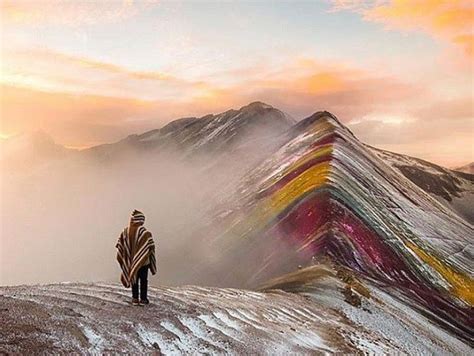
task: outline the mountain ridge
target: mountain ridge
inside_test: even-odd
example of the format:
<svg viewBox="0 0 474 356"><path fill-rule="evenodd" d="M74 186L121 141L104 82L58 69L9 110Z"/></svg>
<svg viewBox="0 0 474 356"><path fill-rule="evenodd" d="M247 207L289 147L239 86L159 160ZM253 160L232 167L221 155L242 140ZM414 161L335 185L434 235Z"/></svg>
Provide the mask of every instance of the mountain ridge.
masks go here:
<svg viewBox="0 0 474 356"><path fill-rule="evenodd" d="M472 272L469 266L472 256L469 237L473 232L472 226L404 176L397 173L356 139L349 131L330 115L321 114L306 127L303 133L293 138L262 164L242 185L246 192L231 214L226 214L218 224L229 227L217 240L217 250L235 251L234 258L231 252L222 256L223 261L231 266L244 256L250 261L257 261L226 275L219 275L218 279L239 280L249 286L293 269L295 265L306 265L319 256L328 256L339 264L397 288L424 308L435 312L435 320L464 339L469 339L472 332L469 327L470 309L474 302Z"/></svg>

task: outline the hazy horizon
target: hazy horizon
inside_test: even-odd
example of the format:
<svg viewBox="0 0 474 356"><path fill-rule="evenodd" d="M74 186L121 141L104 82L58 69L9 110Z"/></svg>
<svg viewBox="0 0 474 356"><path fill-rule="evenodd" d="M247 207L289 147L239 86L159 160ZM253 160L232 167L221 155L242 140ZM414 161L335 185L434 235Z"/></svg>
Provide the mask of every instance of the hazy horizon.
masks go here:
<svg viewBox="0 0 474 356"><path fill-rule="evenodd" d="M98 142L94 144L87 146L80 146L82 147L64 145L60 143L60 140L52 134L46 129L42 128L33 129L24 131L8 137L0 137L0 140L6 140L21 136L25 134L44 133L53 139L54 142L61 145L66 148L80 151L103 145L116 143L130 136L134 135L138 135L161 128L174 121L184 118L191 117L196 117L190 114L177 118L172 119L167 122L163 123L161 126L148 129L145 131L141 131L131 132L123 136L116 139L110 141ZM467 165L474 162L474 161L466 161L464 162L449 166L438 163L438 164L447 168L454 169ZM354 129L349 123L348 127L353 130L357 137L359 137L357 127ZM394 151L390 151L396 153L404 154L418 158L423 158L421 157L414 156L409 153L400 152ZM294 116L290 115L293 119L294 118L297 122L306 118L306 116L302 118L295 118ZM373 147L383 149L383 147L379 145L374 144ZM211 114L215 115L220 114L220 112L212 112ZM236 110L240 108L230 108L227 110ZM322 110L318 110L313 112L314 113L318 111L324 111ZM252 102L259 102L257 100ZM263 103L269 105L271 104L265 103Z"/></svg>
<svg viewBox="0 0 474 356"><path fill-rule="evenodd" d="M472 23L473 5L468 1L365 1L277 2L224 2L106 1L100 2L47 0L35 2L19 0L1 2L1 108L0 137L8 137L29 130L44 129L60 144L70 147L88 147L107 142L114 142L130 134L158 128L173 120L188 116L201 116L240 107L254 101L263 101L300 119L320 110L330 111L352 130L363 142L384 149L421 158L448 167L460 166L474 160L472 142L474 134Z"/></svg>

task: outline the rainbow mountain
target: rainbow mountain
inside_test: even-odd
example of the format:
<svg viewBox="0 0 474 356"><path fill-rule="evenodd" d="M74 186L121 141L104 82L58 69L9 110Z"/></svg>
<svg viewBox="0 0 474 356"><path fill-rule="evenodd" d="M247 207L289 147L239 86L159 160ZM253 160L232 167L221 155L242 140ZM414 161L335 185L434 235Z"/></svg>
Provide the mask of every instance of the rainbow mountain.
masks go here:
<svg viewBox="0 0 474 356"><path fill-rule="evenodd" d="M214 251L219 251L206 273L211 269L217 282L237 286L256 287L271 278L324 261L348 269L401 299L462 339L472 340L474 292L472 261L474 233L473 226L448 206L420 187L383 159L381 153L363 144L329 112L319 112L294 125L285 135L285 141L277 151L253 170L242 183L232 208L215 214L213 233L208 233L207 245Z"/></svg>

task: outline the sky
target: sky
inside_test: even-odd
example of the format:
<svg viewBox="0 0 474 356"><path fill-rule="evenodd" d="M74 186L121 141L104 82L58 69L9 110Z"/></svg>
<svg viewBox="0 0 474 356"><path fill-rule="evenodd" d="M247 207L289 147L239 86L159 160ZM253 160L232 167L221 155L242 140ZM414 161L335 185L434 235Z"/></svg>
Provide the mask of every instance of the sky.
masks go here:
<svg viewBox="0 0 474 356"><path fill-rule="evenodd" d="M1 59L0 74L0 138L5 138L27 131L44 130L59 143L71 147L81 148L118 140L128 135L158 128L175 119L186 116L200 116L240 107L257 100L271 104L299 120L319 110L331 111L364 142L377 147L422 158L449 167L455 167L474 161L473 46L474 4L469 0L425 0L363 1L359 0L295 1L118 1L0 0Z"/></svg>

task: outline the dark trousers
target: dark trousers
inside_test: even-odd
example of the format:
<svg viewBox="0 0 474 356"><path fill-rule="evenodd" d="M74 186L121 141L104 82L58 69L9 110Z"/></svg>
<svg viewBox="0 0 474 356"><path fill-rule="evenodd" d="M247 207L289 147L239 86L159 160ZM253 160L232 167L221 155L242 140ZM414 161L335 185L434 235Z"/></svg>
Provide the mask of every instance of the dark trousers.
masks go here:
<svg viewBox="0 0 474 356"><path fill-rule="evenodd" d="M132 296L135 300L139 298L139 283L140 285L140 299L143 300L147 300L148 274L149 265L145 265L138 270L136 283L132 284Z"/></svg>

